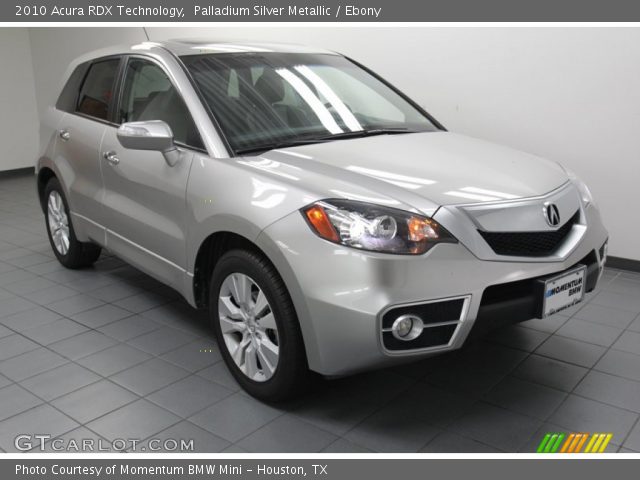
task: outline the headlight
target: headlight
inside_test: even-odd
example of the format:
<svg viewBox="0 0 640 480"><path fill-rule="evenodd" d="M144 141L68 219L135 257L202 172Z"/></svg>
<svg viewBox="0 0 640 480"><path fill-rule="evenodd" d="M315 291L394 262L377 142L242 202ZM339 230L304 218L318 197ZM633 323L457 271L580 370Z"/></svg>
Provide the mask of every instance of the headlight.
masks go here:
<svg viewBox="0 0 640 480"><path fill-rule="evenodd" d="M578 190L583 203L585 207L594 202L591 192L585 183L570 170L565 168L571 182L575 185Z"/></svg>
<svg viewBox="0 0 640 480"><path fill-rule="evenodd" d="M323 239L346 246L359 249L386 253L419 255L424 253L434 245L443 242L453 243L458 242L453 236L435 221L423 216L400 210L367 203L338 199L317 202L302 209L303 215L314 232Z"/></svg>

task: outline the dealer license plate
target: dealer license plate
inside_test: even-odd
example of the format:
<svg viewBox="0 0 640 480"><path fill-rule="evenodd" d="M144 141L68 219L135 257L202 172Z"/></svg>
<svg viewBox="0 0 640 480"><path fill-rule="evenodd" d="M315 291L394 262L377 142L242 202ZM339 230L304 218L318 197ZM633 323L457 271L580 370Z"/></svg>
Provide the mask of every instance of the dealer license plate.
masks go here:
<svg viewBox="0 0 640 480"><path fill-rule="evenodd" d="M569 308L583 300L585 291L586 271L586 266L581 266L577 268L558 276L546 280L544 286L544 292L542 314L543 318Z"/></svg>

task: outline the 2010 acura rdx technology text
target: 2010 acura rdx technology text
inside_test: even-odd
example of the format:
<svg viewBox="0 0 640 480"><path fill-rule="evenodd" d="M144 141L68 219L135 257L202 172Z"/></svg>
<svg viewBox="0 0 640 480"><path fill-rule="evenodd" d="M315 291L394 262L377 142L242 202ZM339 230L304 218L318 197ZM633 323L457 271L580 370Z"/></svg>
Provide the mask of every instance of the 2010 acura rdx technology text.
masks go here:
<svg viewBox="0 0 640 480"><path fill-rule="evenodd" d="M37 185L53 251L62 264L72 269L92 264L103 247L180 292L193 307L207 309L227 366L246 391L265 400L281 399L300 390L314 371L326 376L337 376L457 349L473 334L499 324L547 316L579 302L598 282L606 256L607 234L587 186L559 164L479 140L450 133L411 100L366 68L337 53L295 46L171 41L98 51L74 62L56 105L48 109L41 120L42 155L37 164Z"/></svg>

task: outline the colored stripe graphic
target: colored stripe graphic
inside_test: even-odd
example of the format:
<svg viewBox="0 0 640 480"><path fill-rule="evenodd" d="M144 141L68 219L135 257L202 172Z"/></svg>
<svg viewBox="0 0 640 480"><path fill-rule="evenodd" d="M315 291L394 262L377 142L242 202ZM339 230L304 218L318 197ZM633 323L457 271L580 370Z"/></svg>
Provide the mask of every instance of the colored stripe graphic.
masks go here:
<svg viewBox="0 0 640 480"><path fill-rule="evenodd" d="M611 440L613 435L610 433L571 433L567 434L559 432L550 432L545 435L538 446L537 453L603 453Z"/></svg>

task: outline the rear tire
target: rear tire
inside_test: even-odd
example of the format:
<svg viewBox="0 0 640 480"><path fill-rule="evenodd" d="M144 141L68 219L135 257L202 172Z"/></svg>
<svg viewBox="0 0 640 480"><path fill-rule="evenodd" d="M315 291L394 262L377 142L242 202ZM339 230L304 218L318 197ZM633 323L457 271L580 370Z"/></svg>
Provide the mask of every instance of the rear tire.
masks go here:
<svg viewBox="0 0 640 480"><path fill-rule="evenodd" d="M310 386L311 374L308 368L303 340L295 310L287 289L273 265L263 255L247 250L232 250L223 255L214 268L210 284L209 301L209 315L224 361L234 377L247 392L258 399L269 402L283 401L302 394Z"/></svg>
<svg viewBox="0 0 640 480"><path fill-rule="evenodd" d="M49 180L44 190L45 208L45 215L48 237L54 253L59 262L67 268L76 269L92 265L100 256L101 248L95 244L78 241L72 224L67 201L59 181L54 177Z"/></svg>

